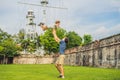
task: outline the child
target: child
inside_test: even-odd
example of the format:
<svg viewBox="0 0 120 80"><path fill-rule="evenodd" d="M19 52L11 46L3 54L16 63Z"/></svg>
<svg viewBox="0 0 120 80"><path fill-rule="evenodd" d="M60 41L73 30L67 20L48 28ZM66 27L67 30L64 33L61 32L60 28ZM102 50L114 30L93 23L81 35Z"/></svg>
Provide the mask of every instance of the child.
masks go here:
<svg viewBox="0 0 120 80"><path fill-rule="evenodd" d="M38 26L40 26L41 27L43 31L47 30L48 28L45 24L41 22ZM60 21L58 19L56 22L55 20L55 26L54 24L53 28L55 28L55 29L60 27ZM51 28L50 26L49 28Z"/></svg>

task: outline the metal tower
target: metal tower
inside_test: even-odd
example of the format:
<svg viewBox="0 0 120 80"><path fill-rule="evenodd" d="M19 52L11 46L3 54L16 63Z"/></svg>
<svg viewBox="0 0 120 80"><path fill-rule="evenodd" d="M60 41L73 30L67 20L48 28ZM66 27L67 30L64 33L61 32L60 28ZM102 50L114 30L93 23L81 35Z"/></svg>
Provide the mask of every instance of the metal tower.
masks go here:
<svg viewBox="0 0 120 80"><path fill-rule="evenodd" d="M36 23L35 25L34 20L35 16L33 11L31 10L29 10L26 16L27 22L25 32L25 39L30 39L31 41L35 40L36 36Z"/></svg>
<svg viewBox="0 0 120 80"><path fill-rule="evenodd" d="M19 2L17 3L22 4L34 6L41 6L42 10L42 14L43 14L42 18L42 22L46 23L47 22L46 19L47 21L46 17L47 13L46 15L46 8L61 9L66 10L68 8L61 7L49 6L49 4L48 0L40 0L40 4L29 3Z"/></svg>
<svg viewBox="0 0 120 80"><path fill-rule="evenodd" d="M43 18L42 22L45 22L43 23L47 22L46 19L46 7L48 3L48 1L46 0L42 0L41 3L41 4L43 7Z"/></svg>

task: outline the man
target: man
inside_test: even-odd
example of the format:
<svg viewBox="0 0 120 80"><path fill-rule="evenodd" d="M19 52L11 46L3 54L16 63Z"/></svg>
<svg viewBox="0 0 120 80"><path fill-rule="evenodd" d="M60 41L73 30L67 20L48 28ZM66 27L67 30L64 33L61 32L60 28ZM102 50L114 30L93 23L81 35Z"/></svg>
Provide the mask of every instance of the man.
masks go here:
<svg viewBox="0 0 120 80"><path fill-rule="evenodd" d="M53 33L52 31L55 41L59 43L59 54L60 54L55 64L56 67L60 74L59 78L64 78L64 71L63 67L65 55L64 56L65 52L64 54L66 46L66 45L68 42L68 38L66 38L66 37L61 40L60 40L56 34L56 31L53 27Z"/></svg>
<svg viewBox="0 0 120 80"><path fill-rule="evenodd" d="M40 22L41 23L37 25L41 27L43 31L47 30L48 28L44 23ZM55 29L60 27L60 21L58 20L56 21L55 22L55 23L53 27L54 28L55 28ZM52 28L52 27L48 27L51 28Z"/></svg>

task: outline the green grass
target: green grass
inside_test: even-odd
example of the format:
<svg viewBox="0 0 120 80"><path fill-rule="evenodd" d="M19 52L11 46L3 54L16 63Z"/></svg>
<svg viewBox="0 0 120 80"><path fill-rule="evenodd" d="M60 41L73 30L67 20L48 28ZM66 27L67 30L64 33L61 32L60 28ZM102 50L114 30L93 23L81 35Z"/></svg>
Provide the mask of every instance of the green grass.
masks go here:
<svg viewBox="0 0 120 80"><path fill-rule="evenodd" d="M0 80L61 80L63 79L58 79L57 76L59 75L55 67L53 66L55 65L0 65ZM68 66L64 66L65 72L65 79L63 80L120 80L120 70L118 69L104 69L98 68L82 67Z"/></svg>

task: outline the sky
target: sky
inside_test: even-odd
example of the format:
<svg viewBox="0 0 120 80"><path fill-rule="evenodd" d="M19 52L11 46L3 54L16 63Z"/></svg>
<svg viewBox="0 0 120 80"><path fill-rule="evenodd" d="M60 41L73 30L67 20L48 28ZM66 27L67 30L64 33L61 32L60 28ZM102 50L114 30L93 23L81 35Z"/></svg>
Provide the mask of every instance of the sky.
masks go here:
<svg viewBox="0 0 120 80"><path fill-rule="evenodd" d="M55 6L69 8L66 10L58 9L46 8L46 24L49 25L53 25L56 19L61 21L61 27L67 30L68 31L74 31L80 35L82 38L84 34L88 34L92 35L94 41L95 40L96 40L111 36L112 35L120 33L120 0L48 0L49 2L48 6ZM43 18L42 10L44 9L39 6L33 6L21 4L17 3L19 2L32 3L36 4L40 4L40 0L0 0L0 28L9 33L10 34L17 34L19 30L26 27L27 21L26 17L27 13L28 10L32 10L34 11L35 19L36 20L34 20L36 24L39 24L39 22L42 22ZM37 28L37 32L39 33L43 33L43 31L39 28L41 27L36 26Z"/></svg>

